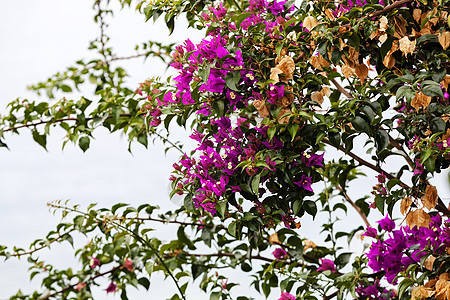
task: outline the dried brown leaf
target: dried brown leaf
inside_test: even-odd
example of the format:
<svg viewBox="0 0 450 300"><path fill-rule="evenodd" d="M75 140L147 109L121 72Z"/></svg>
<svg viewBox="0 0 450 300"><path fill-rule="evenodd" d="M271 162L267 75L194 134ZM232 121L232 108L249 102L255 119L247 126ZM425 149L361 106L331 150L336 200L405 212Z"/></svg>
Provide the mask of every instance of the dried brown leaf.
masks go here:
<svg viewBox="0 0 450 300"><path fill-rule="evenodd" d="M431 185L428 185L425 190L425 194L423 195L421 199L423 206L429 210L431 210L435 208L437 204L438 200L438 195L436 187Z"/></svg>
<svg viewBox="0 0 450 300"><path fill-rule="evenodd" d="M413 300L424 299L430 297L435 293L431 288L427 288L423 286L419 286L414 288L411 293L411 299Z"/></svg>
<svg viewBox="0 0 450 300"><path fill-rule="evenodd" d="M318 103L320 105L322 105L323 101L323 94L321 92L317 91L316 91L312 93L311 96L312 101L314 101Z"/></svg>
<svg viewBox="0 0 450 300"><path fill-rule="evenodd" d="M304 247L303 251L305 252L306 250L310 248L314 248L318 246L312 241L308 240L304 240L303 243L304 243Z"/></svg>
<svg viewBox="0 0 450 300"><path fill-rule="evenodd" d="M354 73L354 69L349 66L346 64L344 65L343 65L341 69L342 73L345 78L350 78Z"/></svg>
<svg viewBox="0 0 450 300"><path fill-rule="evenodd" d="M406 222L408 226L412 228L415 226L419 227L417 228L424 227L429 227L429 222L430 224L431 219L428 213L427 213L421 209L417 209L417 210L409 212L406 217Z"/></svg>
<svg viewBox="0 0 450 300"><path fill-rule="evenodd" d="M411 102L411 106L415 108L417 112L418 112L421 107L424 109L426 109L429 105L431 101L431 97L429 96L427 96L421 92L417 92L414 98Z"/></svg>
<svg viewBox="0 0 450 300"><path fill-rule="evenodd" d="M321 93L325 96L329 97L331 94L331 89L328 87L326 86L322 88Z"/></svg>
<svg viewBox="0 0 450 300"><path fill-rule="evenodd" d="M289 121L290 117L288 116L283 116L285 115L293 112L288 108L282 108L279 113L278 118L278 123L281 124L287 124Z"/></svg>
<svg viewBox="0 0 450 300"><path fill-rule="evenodd" d="M441 33L440 32L438 36L439 42L445 51L450 45L450 32L446 31L445 31Z"/></svg>
<svg viewBox="0 0 450 300"><path fill-rule="evenodd" d="M407 21L400 15L398 15L394 20L394 25L395 29L394 36L400 39L407 35L407 28L406 30Z"/></svg>
<svg viewBox="0 0 450 300"><path fill-rule="evenodd" d="M368 77L368 72L369 70L367 66L363 63L361 64L357 64L355 67L355 72L359 79L360 79L361 83L365 83L364 82Z"/></svg>
<svg viewBox="0 0 450 300"><path fill-rule="evenodd" d="M313 17L311 16L307 16L303 21L303 27L304 27L310 31L315 27L319 24L318 23L317 20Z"/></svg>
<svg viewBox="0 0 450 300"><path fill-rule="evenodd" d="M275 68L271 68L271 72L270 79L274 80L276 85L280 80L279 75L283 73L280 68L276 67Z"/></svg>
<svg viewBox="0 0 450 300"><path fill-rule="evenodd" d="M402 199L400 207L400 212L401 210L402 215L405 215L410 207L412 203L412 199L410 197L406 197Z"/></svg>
<svg viewBox="0 0 450 300"><path fill-rule="evenodd" d="M383 15L380 19L379 28L380 31L386 31L386 30L388 27L388 19L384 16Z"/></svg>
<svg viewBox="0 0 450 300"><path fill-rule="evenodd" d="M432 256L427 257L427 258L424 263L423 266L424 267L429 270L432 271L434 262L435 262L436 258L437 257L435 257L431 255Z"/></svg>
<svg viewBox="0 0 450 300"><path fill-rule="evenodd" d="M379 39L379 40L382 44L386 41L388 37L386 33L385 33L381 35L380 35L378 39Z"/></svg>
<svg viewBox="0 0 450 300"><path fill-rule="evenodd" d="M283 76L281 81L286 82L291 79L293 79L293 75L295 71L295 63L293 59L292 58L288 56L284 56L281 60L276 67L277 68L279 68L285 76Z"/></svg>
<svg viewBox="0 0 450 300"><path fill-rule="evenodd" d="M335 20L334 11L329 8L325 10L325 15L332 21L334 21Z"/></svg>
<svg viewBox="0 0 450 300"><path fill-rule="evenodd" d="M264 118L269 116L269 111L266 105L264 100L254 100L253 103L253 105L257 110L261 118Z"/></svg>
<svg viewBox="0 0 450 300"><path fill-rule="evenodd" d="M450 75L445 75L444 79L441 82L441 83L444 87L447 90L450 83Z"/></svg>
<svg viewBox="0 0 450 300"><path fill-rule="evenodd" d="M414 9L413 13L413 17L416 22L419 23L420 23L421 19L422 11L420 9L416 8L417 9Z"/></svg>
<svg viewBox="0 0 450 300"><path fill-rule="evenodd" d="M280 241L277 233L273 233L275 234L270 235L269 240L270 244L274 245L275 244L280 244Z"/></svg>
<svg viewBox="0 0 450 300"><path fill-rule="evenodd" d="M416 47L416 40L412 41L411 42L407 36L405 36L399 40L399 46L400 50L404 55L411 54L413 53Z"/></svg>

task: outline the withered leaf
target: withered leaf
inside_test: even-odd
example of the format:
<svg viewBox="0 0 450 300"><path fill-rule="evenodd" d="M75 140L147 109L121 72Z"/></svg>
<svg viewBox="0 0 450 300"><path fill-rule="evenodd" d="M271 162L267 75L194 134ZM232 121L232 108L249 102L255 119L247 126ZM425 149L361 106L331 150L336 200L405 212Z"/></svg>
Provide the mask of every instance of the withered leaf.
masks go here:
<svg viewBox="0 0 450 300"><path fill-rule="evenodd" d="M444 87L447 90L450 83L450 75L445 75L444 79L441 82L441 83Z"/></svg>
<svg viewBox="0 0 450 300"><path fill-rule="evenodd" d="M278 62L277 68L279 68L285 76L282 79L282 81L286 82L291 79L293 78L293 76L295 69L295 64L294 60L290 57L288 56L284 56L279 63Z"/></svg>
<svg viewBox="0 0 450 300"><path fill-rule="evenodd" d="M321 93L325 96L329 97L331 94L331 89L328 87L326 86L322 88Z"/></svg>
<svg viewBox="0 0 450 300"><path fill-rule="evenodd" d="M275 84L279 82L280 81L279 76L279 75L283 73L280 68L276 67L275 68L271 68L271 72L270 79L274 80L275 82Z"/></svg>
<svg viewBox="0 0 450 300"><path fill-rule="evenodd" d="M380 19L380 21L379 25L380 31L385 31L388 27L388 19L384 16L383 15Z"/></svg>
<svg viewBox="0 0 450 300"><path fill-rule="evenodd" d="M408 210L410 207L412 203L412 199L410 197L406 197L402 199L400 207L400 212L401 210L402 215L405 215Z"/></svg>
<svg viewBox="0 0 450 300"><path fill-rule="evenodd" d="M322 105L323 101L323 95L320 91L316 91L312 93L311 96L312 101L314 101L318 103L320 105Z"/></svg>
<svg viewBox="0 0 450 300"><path fill-rule="evenodd" d="M289 116L284 116L287 114L293 112L288 108L282 108L279 113L278 118L278 123L281 124L285 124L289 122Z"/></svg>
<svg viewBox="0 0 450 300"><path fill-rule="evenodd" d="M438 200L438 195L436 187L431 185L428 185L425 190L425 194L423 195L421 199L423 206L429 210L431 210L435 208L437 204Z"/></svg>
<svg viewBox="0 0 450 300"><path fill-rule="evenodd" d="M422 11L419 9L417 8L413 10L413 16L414 20L418 23L420 23L421 19Z"/></svg>
<svg viewBox="0 0 450 300"><path fill-rule="evenodd" d="M361 64L357 64L355 67L355 72L359 79L360 79L361 83L364 83L365 79L369 78L368 77L368 72L369 70L367 66L363 63Z"/></svg>
<svg viewBox="0 0 450 300"><path fill-rule="evenodd" d="M438 36L439 42L445 51L450 45L450 32L446 31L445 31L441 33L440 32Z"/></svg>
<svg viewBox="0 0 450 300"><path fill-rule="evenodd" d="M273 233L275 234L270 235L269 240L270 244L274 245L275 244L280 244L280 241L277 233Z"/></svg>
<svg viewBox="0 0 450 300"><path fill-rule="evenodd" d="M344 64L346 65L343 65L341 69L342 73L345 78L350 78L354 73L354 69L349 66L350 65Z"/></svg>
<svg viewBox="0 0 450 300"><path fill-rule="evenodd" d="M303 27L304 27L310 31L315 27L319 24L318 23L317 20L313 17L311 16L307 16L303 21Z"/></svg>
<svg viewBox="0 0 450 300"><path fill-rule="evenodd" d="M397 41L393 41L395 42L392 45L392 47L386 55L384 59L383 58L383 63L386 67L390 69L394 66L396 61L394 57L393 58L393 53L399 49L399 47Z"/></svg>
<svg viewBox="0 0 450 300"><path fill-rule="evenodd" d="M411 293L411 299L415 299L413 300L420 299L425 299L432 296L435 292L430 288L425 288L424 286L420 286L414 288Z"/></svg>
<svg viewBox="0 0 450 300"><path fill-rule="evenodd" d="M386 33L383 34L379 36L379 40L382 44L386 41L388 37Z"/></svg>
<svg viewBox="0 0 450 300"><path fill-rule="evenodd" d="M421 92L416 92L414 99L411 102L411 106L415 108L417 113L421 107L424 109L426 109L429 105L431 102L431 97L429 96L427 96Z"/></svg>
<svg viewBox="0 0 450 300"><path fill-rule="evenodd" d="M257 110L261 118L264 118L269 116L269 111L266 105L264 100L254 100L253 103L253 105Z"/></svg>
<svg viewBox="0 0 450 300"><path fill-rule="evenodd" d="M305 252L307 249L311 248L315 248L318 246L312 241L308 240L304 240L303 243L304 243L304 247L303 251Z"/></svg>
<svg viewBox="0 0 450 300"><path fill-rule="evenodd" d="M405 36L399 40L399 47L401 51L404 55L411 54L413 53L416 47L416 40L412 41L409 40L408 36Z"/></svg>
<svg viewBox="0 0 450 300"><path fill-rule="evenodd" d="M430 224L431 219L428 213L427 213L422 209L417 209L417 210L409 212L406 217L406 222L409 227L412 228L415 226L419 227L417 228L424 227L429 227L429 222Z"/></svg>
<svg viewBox="0 0 450 300"><path fill-rule="evenodd" d="M435 257L431 255L432 256L427 257L427 258L424 263L423 266L427 269L431 271L432 271L434 262L436 259L436 257Z"/></svg>

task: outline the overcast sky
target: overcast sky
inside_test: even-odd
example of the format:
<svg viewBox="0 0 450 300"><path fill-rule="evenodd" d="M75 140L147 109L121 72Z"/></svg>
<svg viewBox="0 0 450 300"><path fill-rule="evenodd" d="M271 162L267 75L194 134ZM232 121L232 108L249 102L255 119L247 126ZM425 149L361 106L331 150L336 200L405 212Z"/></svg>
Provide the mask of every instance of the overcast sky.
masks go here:
<svg viewBox="0 0 450 300"><path fill-rule="evenodd" d="M26 246L36 238L42 237L58 223L59 219L49 214L45 202L61 199L86 205L95 201L108 207L118 202L139 204L147 202L157 204L166 209L172 209L176 207L172 202L168 201L167 186L172 163L178 159L178 153L170 152L166 156L161 145L152 146L148 151L136 143L132 156L128 153L126 140L117 135L108 135L104 130L97 133L89 151L83 154L79 148L69 145L61 151L62 137L57 130L50 138L47 152L34 142L26 130L19 136L6 135L11 152L0 148L0 244ZM5 112L5 105L18 97L34 100L36 96L25 89L27 85L40 81L72 64L78 59L89 57L88 43L98 35L98 29L92 20L91 1L69 0L24 0L20 1L4 1L0 6L0 91L0 114ZM200 34L194 35L179 26L172 37L168 38L165 26L144 23L142 17L129 9L116 14L108 31L118 55L128 55L133 53L134 45L146 40L173 41L182 42L187 36L195 40L200 38ZM18 263L13 260L0 264L0 300L10 296L20 288L27 292L38 287L38 282L29 283L26 270L29 266L24 260ZM127 62L126 69L132 76L130 85L136 86L147 78L164 73L164 66L157 61L137 62ZM68 248L55 246L52 252L41 255L52 263L62 267L71 262L72 255ZM168 281L164 283L156 277L152 283L152 299L162 299L170 294L174 284ZM311 239L321 230L318 223L306 218L302 221L304 234ZM371 178L366 184L350 191L356 199L369 191L374 174L368 173ZM444 174L434 182L439 182L440 194L448 200L450 193ZM207 297L193 290L187 299L202 299ZM98 291L98 299L106 299L102 286ZM171 231L165 228L158 228L158 235ZM249 291L244 283L241 291ZM273 294L270 299L278 299ZM351 213L352 218L359 217ZM149 297L142 294L142 299Z"/></svg>

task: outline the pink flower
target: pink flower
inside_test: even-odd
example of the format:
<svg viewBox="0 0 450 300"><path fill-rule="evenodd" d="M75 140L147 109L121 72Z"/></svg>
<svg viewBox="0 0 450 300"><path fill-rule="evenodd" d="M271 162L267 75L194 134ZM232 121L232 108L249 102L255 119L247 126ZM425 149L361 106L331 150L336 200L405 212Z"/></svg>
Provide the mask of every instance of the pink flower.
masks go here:
<svg viewBox="0 0 450 300"><path fill-rule="evenodd" d="M100 265L100 263L99 259L92 257L90 261L90 268L95 268L95 267Z"/></svg>
<svg viewBox="0 0 450 300"><path fill-rule="evenodd" d="M82 290L82 289L86 287L86 284L82 282L79 282L75 287L74 289L78 291L78 292Z"/></svg>
<svg viewBox="0 0 450 300"><path fill-rule="evenodd" d="M272 253L276 259L280 259L286 256L287 254L287 253L284 249L280 248L277 248L276 250L272 252Z"/></svg>
<svg viewBox="0 0 450 300"><path fill-rule="evenodd" d="M111 282L107 288L106 287L106 291L107 293L111 293L115 292L117 287L115 283Z"/></svg>
<svg viewBox="0 0 450 300"><path fill-rule="evenodd" d="M328 270L334 273L335 271L336 273L335 266L334 262L328 259L320 259L321 263L321 266L316 270L319 271L324 271Z"/></svg>
<svg viewBox="0 0 450 300"><path fill-rule="evenodd" d="M280 298L277 300L296 300L296 297L295 296L291 294L286 292L282 292Z"/></svg>
<svg viewBox="0 0 450 300"><path fill-rule="evenodd" d="M133 264L133 262L131 260L127 259L125 259L123 267L127 269L128 271L132 272L134 267Z"/></svg>

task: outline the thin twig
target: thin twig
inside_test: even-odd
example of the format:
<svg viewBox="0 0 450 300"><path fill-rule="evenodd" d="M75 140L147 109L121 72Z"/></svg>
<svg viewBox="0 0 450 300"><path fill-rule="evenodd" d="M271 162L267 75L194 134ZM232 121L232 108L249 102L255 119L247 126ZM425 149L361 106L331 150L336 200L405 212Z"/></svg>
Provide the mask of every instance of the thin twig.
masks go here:
<svg viewBox="0 0 450 300"><path fill-rule="evenodd" d="M58 291L54 293L50 293L40 299L40 300L44 300L57 295L65 292L70 289L71 289L77 285L79 283L75 284L74 284L67 286L59 291ZM112 269L111 270L100 273L93 277L88 280L90 281L94 281L96 278L101 277L108 274L113 272L121 267L122 266L117 266Z"/></svg>
<svg viewBox="0 0 450 300"><path fill-rule="evenodd" d="M366 227L372 227L369 222L366 215L364 213L361 209L361 208L356 205L347 194L344 190L343 188L338 185L335 187L342 193L343 193L345 200L356 210L363 220L366 225Z"/></svg>

